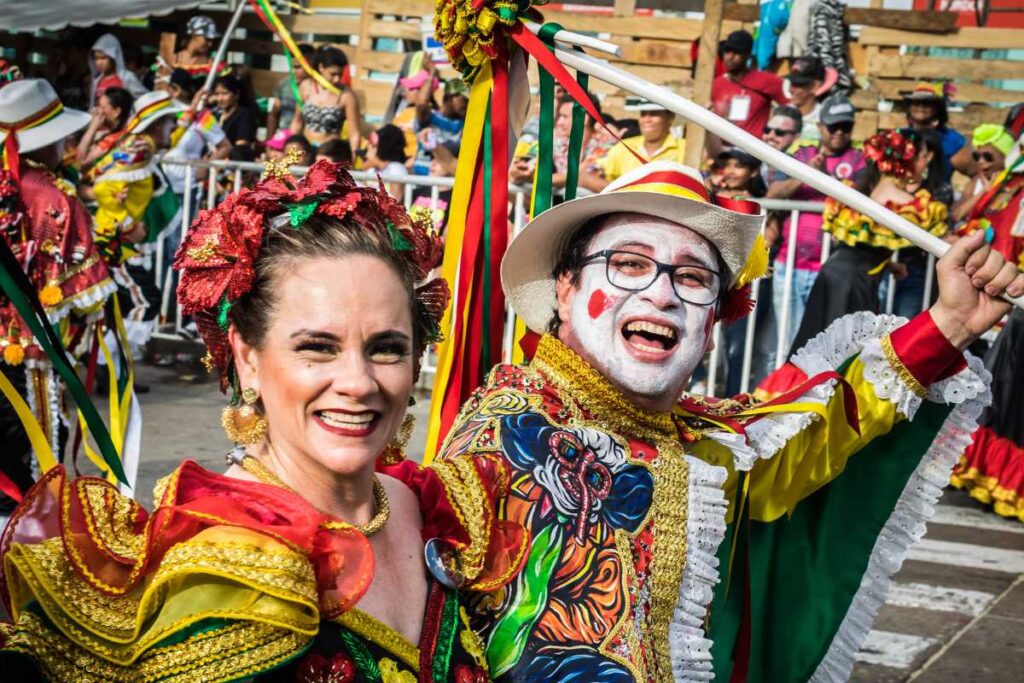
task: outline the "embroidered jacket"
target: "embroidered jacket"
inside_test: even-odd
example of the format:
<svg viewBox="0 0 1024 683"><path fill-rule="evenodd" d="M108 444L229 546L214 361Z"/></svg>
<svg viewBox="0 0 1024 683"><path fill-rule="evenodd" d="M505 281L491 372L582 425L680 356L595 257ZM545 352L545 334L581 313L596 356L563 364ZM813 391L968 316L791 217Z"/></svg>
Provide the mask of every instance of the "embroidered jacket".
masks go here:
<svg viewBox="0 0 1024 683"><path fill-rule="evenodd" d="M977 416L977 402L925 422L917 432L902 432L935 379L960 372L930 393L931 399L963 402L985 393L987 388L925 315L902 327L897 318L860 314L841 319L794 357L785 396L763 404L744 396L722 402L688 395L672 414L651 413L632 404L601 375L552 336L543 337L529 366L498 366L465 406L441 453L446 461L500 457L512 472L508 498L497 507L505 519L523 524L532 536L526 566L513 581L495 592L467 591L474 617L485 631L491 676L500 681L576 680L609 681L727 680L734 665L750 669L750 680L807 680L818 669L847 674L871 619L855 618L880 606L875 586L859 587L863 576L886 583L895 565L875 566L905 552L924 513L921 503L935 500L962 444L963 426ZM859 460L890 479L854 506L849 491L864 493L862 472L843 482ZM885 440L889 452L895 438L907 447L880 465L870 446ZM937 451L929 445L944 421L948 433ZM887 542L879 556L873 547L879 537Z"/></svg>

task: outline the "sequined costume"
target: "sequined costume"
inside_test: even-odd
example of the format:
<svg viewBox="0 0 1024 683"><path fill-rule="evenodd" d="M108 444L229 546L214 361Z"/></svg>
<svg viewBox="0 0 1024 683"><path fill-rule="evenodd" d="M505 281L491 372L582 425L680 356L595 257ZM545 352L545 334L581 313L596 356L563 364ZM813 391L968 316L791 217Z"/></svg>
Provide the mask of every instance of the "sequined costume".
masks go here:
<svg viewBox="0 0 1024 683"><path fill-rule="evenodd" d="M525 567L510 585L494 591L466 590L472 617L485 627L491 676L500 681L580 680L593 681L729 680L733 673L757 681L845 680L894 570L893 563L923 531L923 521L967 439L987 391L977 363L968 368L925 313L907 325L900 319L863 313L844 317L794 356L792 392L763 405L746 396L722 401L686 395L672 414L648 412L636 406L576 354L551 335L543 337L529 366L498 366L464 407L440 456L447 462L496 457L511 470L511 491L498 511L529 529L532 543Z"/></svg>
<svg viewBox="0 0 1024 683"><path fill-rule="evenodd" d="M36 290L43 309L60 334L65 346L74 349L91 317L116 288L103 261L94 247L91 217L77 197L73 186L30 159L22 159L20 188L15 186L9 176L0 179L0 233ZM56 454L61 452L60 424L66 420L62 385L54 376L50 362L12 302L0 296L0 368L26 399ZM4 401L0 428L6 443L0 467L17 488L24 492L31 484L32 478L27 459L22 464L21 457L30 458L29 445L14 411Z"/></svg>
<svg viewBox="0 0 1024 683"><path fill-rule="evenodd" d="M2 538L4 599L15 622L0 626L0 676L5 680L37 680L40 672L54 682L215 681L347 681L483 683L488 678L481 639L468 625L468 614L457 593L432 579L420 642L416 644L356 607L373 577L375 562L370 542L353 527L321 513L295 493L276 486L225 477L187 461L156 485L152 515L103 480L86 477L68 480L62 468L53 468L29 493ZM445 545L474 581L498 585L516 568L504 562L502 541L522 549L524 534L491 534L492 526L461 521L493 519L493 502L509 480L498 464L483 462L462 471L458 494L449 491L435 470L407 463L387 468L417 493L424 516L423 535Z"/></svg>
<svg viewBox="0 0 1024 683"><path fill-rule="evenodd" d="M1024 313L1015 308L984 360L993 375L993 406L982 415L981 426L954 472L951 484L968 492L974 499L991 506L997 514L1024 522L1024 417L1019 393L1024 379L1024 363L1022 357L1024 326ZM978 203L960 233L968 234L978 229L992 229L992 246L1010 262L1024 267L1024 211L1020 204L1024 194L1024 173L1019 163L1015 171L1007 174Z"/></svg>

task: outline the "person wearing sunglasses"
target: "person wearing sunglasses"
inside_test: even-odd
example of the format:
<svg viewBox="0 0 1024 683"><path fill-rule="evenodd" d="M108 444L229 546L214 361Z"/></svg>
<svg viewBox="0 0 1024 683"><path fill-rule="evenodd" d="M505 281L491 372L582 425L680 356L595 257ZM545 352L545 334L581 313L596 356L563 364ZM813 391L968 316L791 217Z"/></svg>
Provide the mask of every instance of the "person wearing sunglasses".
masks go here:
<svg viewBox="0 0 1024 683"><path fill-rule="evenodd" d="M915 84L914 89L898 93L903 97L902 106L906 112L908 125L899 132L906 134L912 130L933 129L939 134L942 146L941 165L942 181L951 182L953 171L956 170L970 177L975 173L974 163L964 136L948 125L948 109L949 101L954 89L950 82L931 82L923 81Z"/></svg>
<svg viewBox="0 0 1024 683"><path fill-rule="evenodd" d="M1006 156L1014 147L1014 140L1004 127L996 124L984 124L974 129L972 137L972 155L977 171L968 184L959 200L954 203L951 210L952 220L956 223L966 220L981 198L990 188L995 177L1004 169Z"/></svg>
<svg viewBox="0 0 1024 683"><path fill-rule="evenodd" d="M793 157L839 180L851 180L864 166L864 153L852 145L852 134L855 118L855 109L848 99L839 94L822 102L819 125L820 142L797 147ZM822 235L822 216L813 212L801 212L798 217L793 262L792 286L788 304L788 325L778 333L785 334L790 342L795 336L818 271L821 267ZM776 318L781 323L786 304L783 284L787 276L789 251L790 217L786 215L781 226L781 244L775 263L775 284L773 290ZM767 196L771 198L823 202L825 195L796 179L792 179L775 172L782 178L770 183Z"/></svg>

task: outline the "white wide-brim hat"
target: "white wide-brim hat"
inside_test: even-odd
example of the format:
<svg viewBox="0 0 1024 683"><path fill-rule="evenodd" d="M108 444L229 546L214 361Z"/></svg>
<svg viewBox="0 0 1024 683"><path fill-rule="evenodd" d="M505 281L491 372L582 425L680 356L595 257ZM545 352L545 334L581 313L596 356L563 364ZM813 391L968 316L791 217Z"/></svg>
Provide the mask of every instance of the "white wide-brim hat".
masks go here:
<svg viewBox="0 0 1024 683"><path fill-rule="evenodd" d="M154 122L164 116L176 114L185 111L188 107L174 100L167 91L154 91L145 93L135 100L132 118L127 127L131 133L142 133Z"/></svg>
<svg viewBox="0 0 1024 683"><path fill-rule="evenodd" d="M89 114L76 110L64 108L56 92L47 81L40 79L28 79L13 82L0 89L0 143L5 143L13 127L20 152L30 152L58 142L87 126L90 120Z"/></svg>
<svg viewBox="0 0 1024 683"><path fill-rule="evenodd" d="M645 164L625 174L608 185L601 193L569 201L544 212L532 221L512 240L501 262L501 279L508 301L518 315L533 332L544 333L557 307L555 268L572 236L584 225L597 218L618 213L636 213L671 221L698 233L716 247L729 270L728 283L731 287L750 257L766 215L750 202L742 202L751 213L730 210L714 203L697 170L675 162L658 161Z"/></svg>

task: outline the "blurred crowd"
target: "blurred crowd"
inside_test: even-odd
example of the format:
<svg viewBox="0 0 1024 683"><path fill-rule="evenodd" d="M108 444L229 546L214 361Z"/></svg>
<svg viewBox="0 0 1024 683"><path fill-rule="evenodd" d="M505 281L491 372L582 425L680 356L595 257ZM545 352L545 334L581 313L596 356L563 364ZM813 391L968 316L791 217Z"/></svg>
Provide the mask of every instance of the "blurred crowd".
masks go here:
<svg viewBox="0 0 1024 683"><path fill-rule="evenodd" d="M407 53L386 111L369 113L380 124L368 125L350 83L352 68L342 47L299 45L318 79L297 68L264 96L257 96L247 67L227 66L210 73L220 33L214 21L202 15L191 18L175 52L144 65L135 46L128 53L112 33L101 36L88 52L89 75L76 84L65 69L53 85L67 105L81 104L92 116L89 125L66 144L62 171L94 213L97 241L105 256L141 284L131 318L151 331L173 276L152 266L155 253L168 260L192 216L181 215L186 202L195 211L210 186L220 195L259 176L258 169L247 167L241 176L224 170L213 180L207 168L196 168L189 184L182 161L290 162L301 167L323 157L384 176L394 197L432 209L442 232L452 191L414 183L409 176L454 176L469 99L466 85L459 79L444 80L426 52ZM877 131L857 131L857 113L836 72L811 55L794 59L785 78L752 67L753 38L739 30L720 43L709 108L782 153L850 185L937 236L949 239L970 222L976 204L1003 170L1019 132L1019 111L977 127L968 139L949 126L948 91L942 83L921 83L901 95L906 126L880 136ZM926 254L809 186L710 134L702 154L708 187L721 197L825 202L825 210L771 211L765 232L775 276L760 285L752 368L753 384L777 364L777 355L813 336L839 315L856 310L885 309L912 316L932 297ZM597 192L646 160L685 161L687 142L674 115L652 103L627 96L623 118L585 119L577 177L581 193ZM556 203L568 179L574 100L556 87L553 117L553 183ZM539 99L534 96L531 114L514 150L509 176L513 184L530 186L537 171L541 113ZM739 391L746 322L726 330L726 392ZM4 63L0 85L20 78L18 66ZM602 98L591 95L591 102L599 112Z"/></svg>

